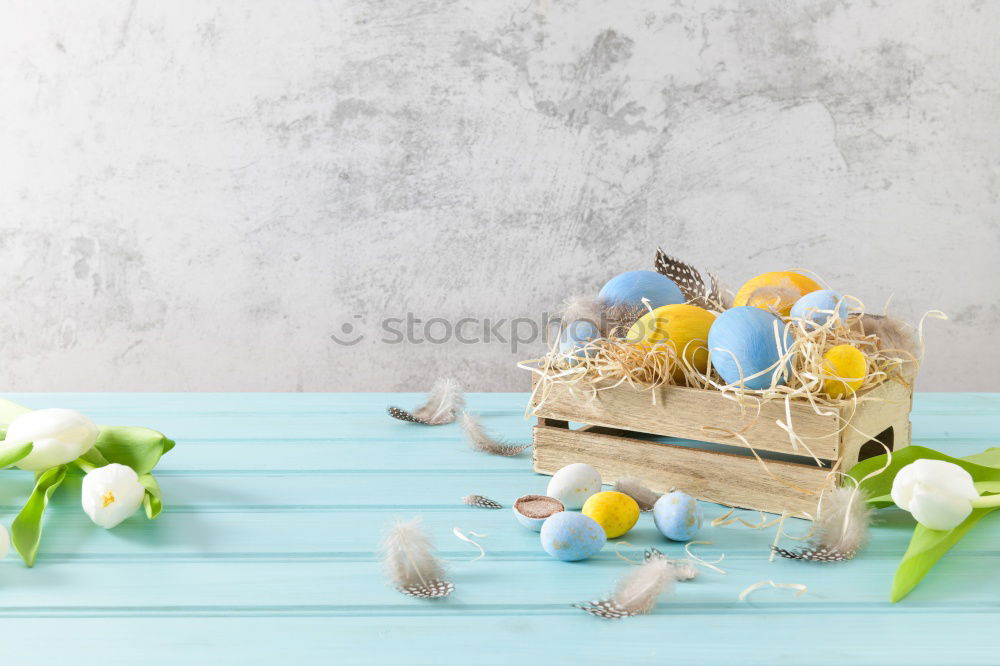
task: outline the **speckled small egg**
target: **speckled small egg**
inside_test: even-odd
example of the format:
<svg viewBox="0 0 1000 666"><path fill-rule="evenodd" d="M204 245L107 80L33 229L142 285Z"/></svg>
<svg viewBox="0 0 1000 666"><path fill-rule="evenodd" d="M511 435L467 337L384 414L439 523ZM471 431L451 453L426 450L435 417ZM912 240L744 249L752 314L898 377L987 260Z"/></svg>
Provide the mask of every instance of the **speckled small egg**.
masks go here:
<svg viewBox="0 0 1000 666"><path fill-rule="evenodd" d="M702 520L702 513L696 500L682 491L674 491L663 495L658 499L653 508L653 516L656 527L666 538L676 541L688 541L696 536L701 526Z"/></svg>
<svg viewBox="0 0 1000 666"><path fill-rule="evenodd" d="M848 344L841 344L833 347L824 354L824 372L829 378L824 381L824 391L832 398L850 397L863 384L867 374L867 361L865 355L859 350Z"/></svg>
<svg viewBox="0 0 1000 666"><path fill-rule="evenodd" d="M803 274L792 271L779 271L761 274L746 282L738 291L734 298L734 306L752 306L767 310L773 309L783 316L788 316L792 306L802 295L821 289L821 285Z"/></svg>
<svg viewBox="0 0 1000 666"><path fill-rule="evenodd" d="M585 559L598 552L606 542L606 536L602 527L591 518L580 513L570 512L559 512L546 519L541 529L540 540L545 551L553 557L565 561L576 561Z"/></svg>
<svg viewBox="0 0 1000 666"><path fill-rule="evenodd" d="M742 379L745 387L754 391L770 387L773 377L777 385L785 384L791 364L791 357L785 362L786 369L782 369L778 362L786 353L793 340L783 321L769 312L750 306L742 306L729 309L717 316L709 331L708 342L713 367L727 384L738 384Z"/></svg>
<svg viewBox="0 0 1000 666"><path fill-rule="evenodd" d="M554 514L565 510L564 504L555 498L539 495L525 495L514 501L513 512L518 522L532 531L539 532L545 520Z"/></svg>
<svg viewBox="0 0 1000 666"><path fill-rule="evenodd" d="M576 320L569 323L560 335L559 352L571 361L596 354L597 347L587 344L601 338L601 334L597 326L592 322L585 320Z"/></svg>
<svg viewBox="0 0 1000 666"><path fill-rule="evenodd" d="M591 466L585 463L573 463L562 468L554 474L547 486L546 495L555 498L563 503L566 508L572 510L580 509L588 498L601 490L602 480L599 472Z"/></svg>
<svg viewBox="0 0 1000 666"><path fill-rule="evenodd" d="M611 306L620 306L624 305L642 307L642 299L646 298L653 309L670 304L678 304L686 302L678 286L672 280L661 274L654 271L642 270L636 270L623 273L614 277L605 284L599 292L598 299Z"/></svg>
<svg viewBox="0 0 1000 666"><path fill-rule="evenodd" d="M582 510L583 514L592 518L603 528L608 539L620 537L629 531L636 524L641 510L635 500L628 495L615 491L602 491L591 496L584 504Z"/></svg>
<svg viewBox="0 0 1000 666"><path fill-rule="evenodd" d="M824 326L835 314L842 322L846 321L848 314L848 309L845 299L836 291L823 289L809 293L797 300L790 310L790 317L805 319L809 323Z"/></svg>

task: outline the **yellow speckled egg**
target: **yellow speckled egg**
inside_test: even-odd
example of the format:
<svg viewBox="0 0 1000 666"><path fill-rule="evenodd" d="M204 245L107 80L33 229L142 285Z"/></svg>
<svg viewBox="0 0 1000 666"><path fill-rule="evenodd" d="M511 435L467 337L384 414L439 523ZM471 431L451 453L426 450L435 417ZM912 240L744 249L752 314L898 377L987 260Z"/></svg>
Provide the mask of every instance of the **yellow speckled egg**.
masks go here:
<svg viewBox="0 0 1000 666"><path fill-rule="evenodd" d="M643 316L630 328L626 339L630 342L646 347L651 347L659 342L671 345L679 355L683 354L687 362L701 372L707 371L708 357L707 341L709 330L716 318L715 314L703 308L687 304L675 304L662 306ZM674 372L675 378L683 378L683 371L678 367Z"/></svg>
<svg viewBox="0 0 1000 666"><path fill-rule="evenodd" d="M854 347L848 344L842 344L833 347L824 354L824 371L828 376L837 377L824 380L824 391L832 398L839 398L852 395L863 383L867 373L867 362L864 354Z"/></svg>
<svg viewBox="0 0 1000 666"><path fill-rule="evenodd" d="M626 494L614 491L603 491L591 496L585 503L582 510L583 514L591 518L601 526L609 539L621 536L630 530L637 522L640 512L639 506L633 498Z"/></svg>
<svg viewBox="0 0 1000 666"><path fill-rule="evenodd" d="M810 278L802 274L789 271L779 271L766 273L756 276L744 284L737 293L734 300L734 306L743 306L748 305L767 310L772 306L779 315L788 316L792 306L804 295L822 289L820 285Z"/></svg>

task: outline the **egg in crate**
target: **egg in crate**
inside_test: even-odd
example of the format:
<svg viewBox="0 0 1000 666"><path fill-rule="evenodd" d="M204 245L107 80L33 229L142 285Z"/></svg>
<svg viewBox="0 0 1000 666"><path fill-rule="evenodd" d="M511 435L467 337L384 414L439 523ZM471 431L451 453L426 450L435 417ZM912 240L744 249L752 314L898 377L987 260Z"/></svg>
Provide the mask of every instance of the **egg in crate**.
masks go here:
<svg viewBox="0 0 1000 666"><path fill-rule="evenodd" d="M790 310L790 314L792 318L804 319L810 328L812 324L822 326L835 316L842 322L846 322L849 313L847 304L842 295L833 290L821 289L806 294L797 300Z"/></svg>
<svg viewBox="0 0 1000 666"><path fill-rule="evenodd" d="M592 356L597 353L597 347L590 344L601 337L600 331L594 323L586 320L575 320L566 325L560 335L559 349L561 355L572 362L585 357Z"/></svg>
<svg viewBox="0 0 1000 666"><path fill-rule="evenodd" d="M645 270L635 270L620 274L612 278L603 286L598 295L598 300L609 306L620 306L643 307L642 298L647 299L651 308L655 309L664 305L684 303L685 300L679 287L672 280L657 272Z"/></svg>
<svg viewBox="0 0 1000 666"><path fill-rule="evenodd" d="M733 301L734 306L754 306L765 310L772 309L783 316L788 316L794 303L804 295L822 289L821 285L805 275L791 271L780 271L761 274L746 282L737 292Z"/></svg>
<svg viewBox="0 0 1000 666"><path fill-rule="evenodd" d="M554 558L565 561L576 561L585 559L601 550L606 542L605 530L593 519L581 513L562 511L554 514L545 520L540 530L540 539L543 549Z"/></svg>
<svg viewBox="0 0 1000 666"><path fill-rule="evenodd" d="M863 384L867 374L867 361L865 355L858 349L848 344L841 344L833 347L824 354L823 370L827 377L824 381L824 391L832 398L850 397Z"/></svg>
<svg viewBox="0 0 1000 666"><path fill-rule="evenodd" d="M636 523L639 517L640 509L636 501L628 495L617 491L602 491L591 496L583 505L582 514L593 518L604 530L608 539L620 537L630 530Z"/></svg>
<svg viewBox="0 0 1000 666"><path fill-rule="evenodd" d="M782 364L778 363L792 343L792 336L781 319L767 311L751 306L740 306L731 308L717 316L709 331L708 342L713 367L727 384L739 384L742 376L744 388L756 390L770 387L773 379L776 385L784 384L791 367L791 358Z"/></svg>
<svg viewBox="0 0 1000 666"><path fill-rule="evenodd" d="M651 350L655 345L664 344L672 346L679 357L683 355L688 364L703 373L707 370L709 354L707 344L709 331L716 318L715 314L703 308L687 304L673 304L660 307L642 317L632 326L627 335L626 341ZM673 374L675 379L682 379L684 375L679 363Z"/></svg>

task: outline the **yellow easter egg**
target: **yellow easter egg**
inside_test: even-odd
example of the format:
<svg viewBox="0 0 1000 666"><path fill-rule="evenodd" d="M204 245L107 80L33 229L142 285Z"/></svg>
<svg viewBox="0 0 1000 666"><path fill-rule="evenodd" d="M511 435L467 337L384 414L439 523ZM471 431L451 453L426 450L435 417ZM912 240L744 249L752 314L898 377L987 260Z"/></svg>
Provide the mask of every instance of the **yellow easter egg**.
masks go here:
<svg viewBox="0 0 1000 666"><path fill-rule="evenodd" d="M772 308L782 316L788 316L791 308L799 298L806 294L822 289L821 285L805 275L789 271L779 271L766 273L756 276L744 284L737 293L734 300L734 306L743 306L748 305L767 310Z"/></svg>
<svg viewBox="0 0 1000 666"><path fill-rule="evenodd" d="M658 344L667 344L673 347L679 357L682 353L688 364L703 373L707 371L708 359L707 341L709 330L716 317L715 313L694 305L684 304L664 305L643 316L631 327L626 338L629 342L648 348ZM683 370L679 366L674 372L675 378L683 378Z"/></svg>
<svg viewBox="0 0 1000 666"><path fill-rule="evenodd" d="M595 494L588 498L582 509L582 513L601 525L609 539L622 536L634 526L638 519L640 512L639 506L633 498L626 494L615 491L604 491Z"/></svg>
<svg viewBox="0 0 1000 666"><path fill-rule="evenodd" d="M864 354L854 347L848 344L842 344L833 347L824 354L824 371L826 375L833 377L824 381L824 391L832 398L839 398L852 395L863 383L867 373L867 362Z"/></svg>

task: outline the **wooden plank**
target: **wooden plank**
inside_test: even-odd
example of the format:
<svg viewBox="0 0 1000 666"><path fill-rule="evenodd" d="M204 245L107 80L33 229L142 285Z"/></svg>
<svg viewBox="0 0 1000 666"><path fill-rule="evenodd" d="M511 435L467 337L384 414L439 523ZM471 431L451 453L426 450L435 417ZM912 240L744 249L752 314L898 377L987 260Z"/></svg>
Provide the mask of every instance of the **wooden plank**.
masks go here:
<svg viewBox="0 0 1000 666"><path fill-rule="evenodd" d="M553 474L567 464L584 461L598 469L605 481L611 483L623 476L637 476L655 490L665 492L675 487L703 500L734 506L778 513L799 511L814 512L818 496L805 491L818 492L830 485L829 469L776 461L766 461L767 468L775 477L769 476L755 458L711 451L699 450L657 442L643 441L588 432L535 426L533 462L536 473Z"/></svg>
<svg viewBox="0 0 1000 666"><path fill-rule="evenodd" d="M706 427L722 428L742 434L757 450L801 454L802 450L793 446L786 432L776 424L778 420L786 421L784 402L765 402L756 407L743 407L719 392L685 387L668 386L646 391L637 391L626 385L592 392L575 390L564 384L553 383L546 389L544 404L538 406L540 391L532 394L536 416L590 424L652 434L741 446L739 438ZM835 459L839 451L837 415L817 415L807 403L794 402L791 408L795 432L804 439L815 456L824 459ZM534 383L542 381L535 376Z"/></svg>

